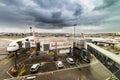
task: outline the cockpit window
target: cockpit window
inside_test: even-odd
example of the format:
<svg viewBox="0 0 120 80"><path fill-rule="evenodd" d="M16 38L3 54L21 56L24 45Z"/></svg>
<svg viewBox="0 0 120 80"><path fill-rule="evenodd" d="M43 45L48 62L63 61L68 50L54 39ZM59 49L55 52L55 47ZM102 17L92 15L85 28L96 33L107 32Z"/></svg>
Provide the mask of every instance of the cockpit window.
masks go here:
<svg viewBox="0 0 120 80"><path fill-rule="evenodd" d="M29 41L29 39L26 39L26 41Z"/></svg>
<svg viewBox="0 0 120 80"><path fill-rule="evenodd" d="M32 42L35 40L30 40Z"/></svg>

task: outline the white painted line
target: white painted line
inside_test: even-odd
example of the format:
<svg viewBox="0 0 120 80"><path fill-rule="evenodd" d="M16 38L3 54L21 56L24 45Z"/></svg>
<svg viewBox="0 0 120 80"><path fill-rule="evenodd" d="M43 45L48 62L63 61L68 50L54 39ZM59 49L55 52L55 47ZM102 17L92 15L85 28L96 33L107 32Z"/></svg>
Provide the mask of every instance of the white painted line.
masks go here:
<svg viewBox="0 0 120 80"><path fill-rule="evenodd" d="M8 72L10 71L12 67L10 67L6 73L12 78L15 78Z"/></svg>

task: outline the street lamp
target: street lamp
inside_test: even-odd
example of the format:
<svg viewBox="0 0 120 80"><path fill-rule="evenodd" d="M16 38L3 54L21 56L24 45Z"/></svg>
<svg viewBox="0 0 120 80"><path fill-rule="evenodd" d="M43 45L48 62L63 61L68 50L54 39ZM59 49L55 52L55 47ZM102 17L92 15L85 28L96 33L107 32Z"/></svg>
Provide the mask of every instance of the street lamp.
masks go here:
<svg viewBox="0 0 120 80"><path fill-rule="evenodd" d="M75 37L75 26L78 24L74 24L74 39Z"/></svg>
<svg viewBox="0 0 120 80"><path fill-rule="evenodd" d="M71 52L71 56L74 56L75 50L74 46L75 48L75 26L78 24L74 24L74 34L73 45L73 52Z"/></svg>
<svg viewBox="0 0 120 80"><path fill-rule="evenodd" d="M55 41L55 48L56 50L54 54L54 61L56 61L58 57L58 52L57 45L57 41Z"/></svg>
<svg viewBox="0 0 120 80"><path fill-rule="evenodd" d="M30 27L30 34L32 37L32 27Z"/></svg>

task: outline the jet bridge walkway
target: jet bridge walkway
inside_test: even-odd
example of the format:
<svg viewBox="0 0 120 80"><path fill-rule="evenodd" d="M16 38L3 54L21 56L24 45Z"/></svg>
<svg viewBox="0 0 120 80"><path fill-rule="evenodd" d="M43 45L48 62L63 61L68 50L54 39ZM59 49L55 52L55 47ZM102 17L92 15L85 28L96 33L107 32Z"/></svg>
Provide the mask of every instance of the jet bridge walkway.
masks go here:
<svg viewBox="0 0 120 80"><path fill-rule="evenodd" d="M103 49L98 46L95 45L91 43L86 42L87 50L91 52L104 66L110 71L111 71L111 73L115 76L116 76L117 79L120 80L120 57L116 55L115 54Z"/></svg>

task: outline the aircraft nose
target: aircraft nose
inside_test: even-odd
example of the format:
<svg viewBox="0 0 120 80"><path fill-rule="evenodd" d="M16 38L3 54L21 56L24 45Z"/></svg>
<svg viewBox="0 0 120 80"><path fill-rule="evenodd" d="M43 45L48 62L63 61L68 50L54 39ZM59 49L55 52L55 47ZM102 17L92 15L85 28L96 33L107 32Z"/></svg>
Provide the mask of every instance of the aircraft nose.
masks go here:
<svg viewBox="0 0 120 80"><path fill-rule="evenodd" d="M10 47L7 47L7 50L8 52L12 50L11 49Z"/></svg>

